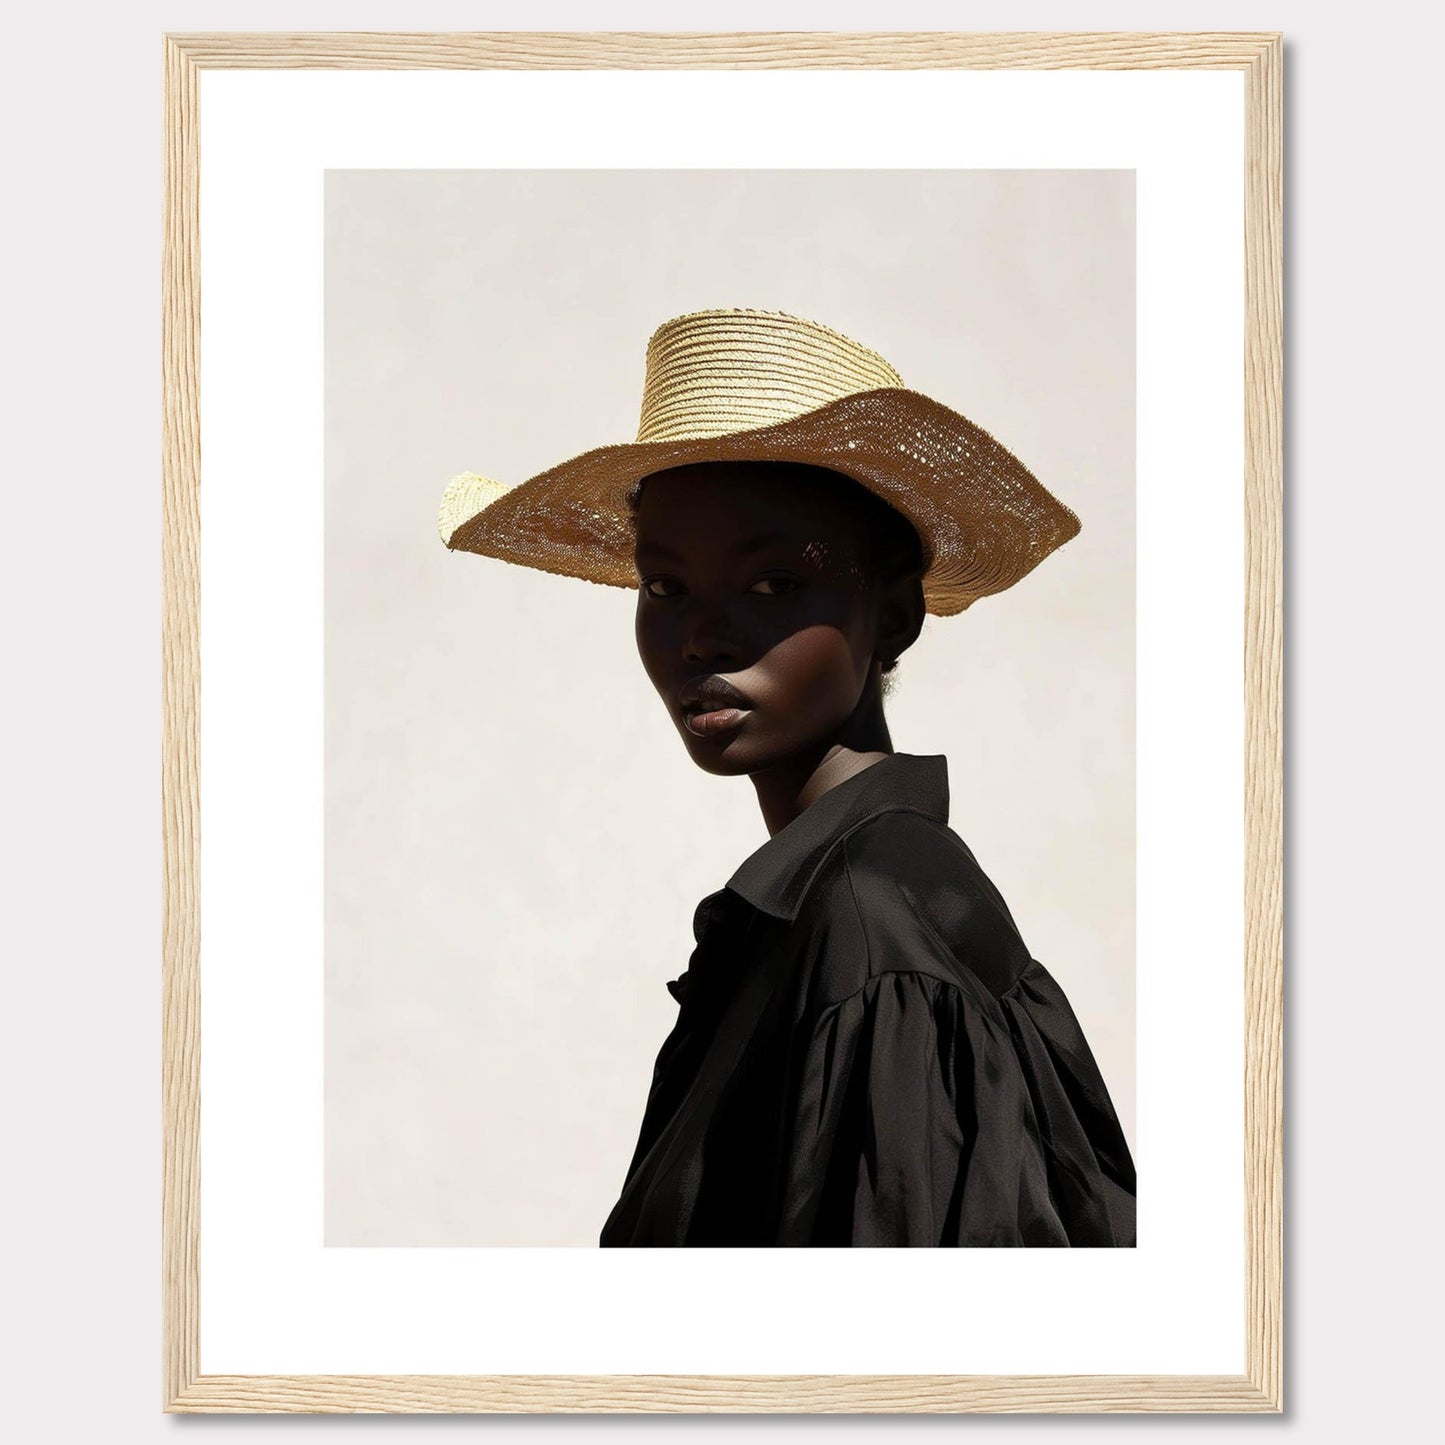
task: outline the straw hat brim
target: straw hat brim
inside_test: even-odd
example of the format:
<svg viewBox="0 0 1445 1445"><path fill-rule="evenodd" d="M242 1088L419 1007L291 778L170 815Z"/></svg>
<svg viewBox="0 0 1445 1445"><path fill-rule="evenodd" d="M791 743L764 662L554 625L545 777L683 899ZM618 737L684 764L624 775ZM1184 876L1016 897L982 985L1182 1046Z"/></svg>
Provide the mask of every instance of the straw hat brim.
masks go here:
<svg viewBox="0 0 1445 1445"><path fill-rule="evenodd" d="M606 445L586 451L509 488L467 472L453 479L442 501L438 528L446 547L615 587L636 588L638 580L633 558L634 521L625 497L638 478L661 469L707 460L770 460L804 462L842 472L877 494L912 521L923 542L927 567L922 586L929 614L956 615L978 599L1010 588L1081 530L1078 516L1049 492L1017 457L969 419L916 390L889 387L854 393L778 424L714 436Z"/></svg>

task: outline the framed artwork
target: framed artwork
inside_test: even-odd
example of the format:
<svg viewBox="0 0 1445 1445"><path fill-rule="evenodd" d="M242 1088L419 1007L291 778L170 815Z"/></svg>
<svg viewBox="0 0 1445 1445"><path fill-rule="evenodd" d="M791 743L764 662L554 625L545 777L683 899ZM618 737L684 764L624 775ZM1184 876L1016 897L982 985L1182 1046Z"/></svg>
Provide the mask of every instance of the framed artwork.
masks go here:
<svg viewBox="0 0 1445 1445"><path fill-rule="evenodd" d="M164 466L164 1409L169 1412L1270 1412L1282 1409L1282 41L1279 33L349 33L165 35Z"/></svg>

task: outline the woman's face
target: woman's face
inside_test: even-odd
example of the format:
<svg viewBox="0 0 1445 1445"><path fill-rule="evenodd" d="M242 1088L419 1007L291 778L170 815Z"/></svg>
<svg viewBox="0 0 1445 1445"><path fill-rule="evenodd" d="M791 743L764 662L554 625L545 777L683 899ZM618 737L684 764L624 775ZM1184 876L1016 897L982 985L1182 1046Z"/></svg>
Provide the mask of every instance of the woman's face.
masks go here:
<svg viewBox="0 0 1445 1445"><path fill-rule="evenodd" d="M714 462L655 473L644 482L637 518L636 560L639 577L636 635L641 660L696 764L717 774L749 773L832 741L844 732L877 668L879 597L870 573L863 519L850 499L812 476L782 480L764 464Z"/></svg>

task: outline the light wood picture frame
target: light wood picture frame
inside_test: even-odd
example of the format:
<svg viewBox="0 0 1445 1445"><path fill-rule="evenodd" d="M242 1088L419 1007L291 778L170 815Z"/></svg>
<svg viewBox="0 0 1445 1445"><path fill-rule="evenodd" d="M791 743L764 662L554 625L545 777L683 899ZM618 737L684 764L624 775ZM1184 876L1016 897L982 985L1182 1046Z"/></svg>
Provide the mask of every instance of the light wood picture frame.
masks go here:
<svg viewBox="0 0 1445 1445"><path fill-rule="evenodd" d="M557 1413L1277 1412L1283 1408L1282 37L1279 33L226 33L164 35L163 417L163 1410L182 1413L319 1412L557 1412ZM1236 1373L1219 1375L204 1375L200 1369L200 74L204 69L871 69L1230 70L1243 74L1245 630L1244 647L1245 839L1243 1214L1246 1352Z"/></svg>

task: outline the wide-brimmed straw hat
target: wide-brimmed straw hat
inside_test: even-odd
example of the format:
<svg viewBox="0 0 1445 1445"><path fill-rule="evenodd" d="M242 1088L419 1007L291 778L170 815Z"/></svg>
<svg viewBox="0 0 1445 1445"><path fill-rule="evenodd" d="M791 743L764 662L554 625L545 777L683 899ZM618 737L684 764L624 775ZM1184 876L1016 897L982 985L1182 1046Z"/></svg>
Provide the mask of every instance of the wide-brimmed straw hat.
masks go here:
<svg viewBox="0 0 1445 1445"><path fill-rule="evenodd" d="M454 477L446 489L439 513L439 532L446 547L626 589L639 585L633 558L635 523L626 495L638 478L666 468L710 460L770 460L808 463L843 473L877 494L913 523L925 549L924 597L929 613L949 616L1016 583L1081 529L1077 515L1048 491L1020 460L972 420L911 388L882 356L826 325L782 312L743 308L694 311L662 323L648 341L640 420L635 441L596 447L511 486L468 471Z"/></svg>

